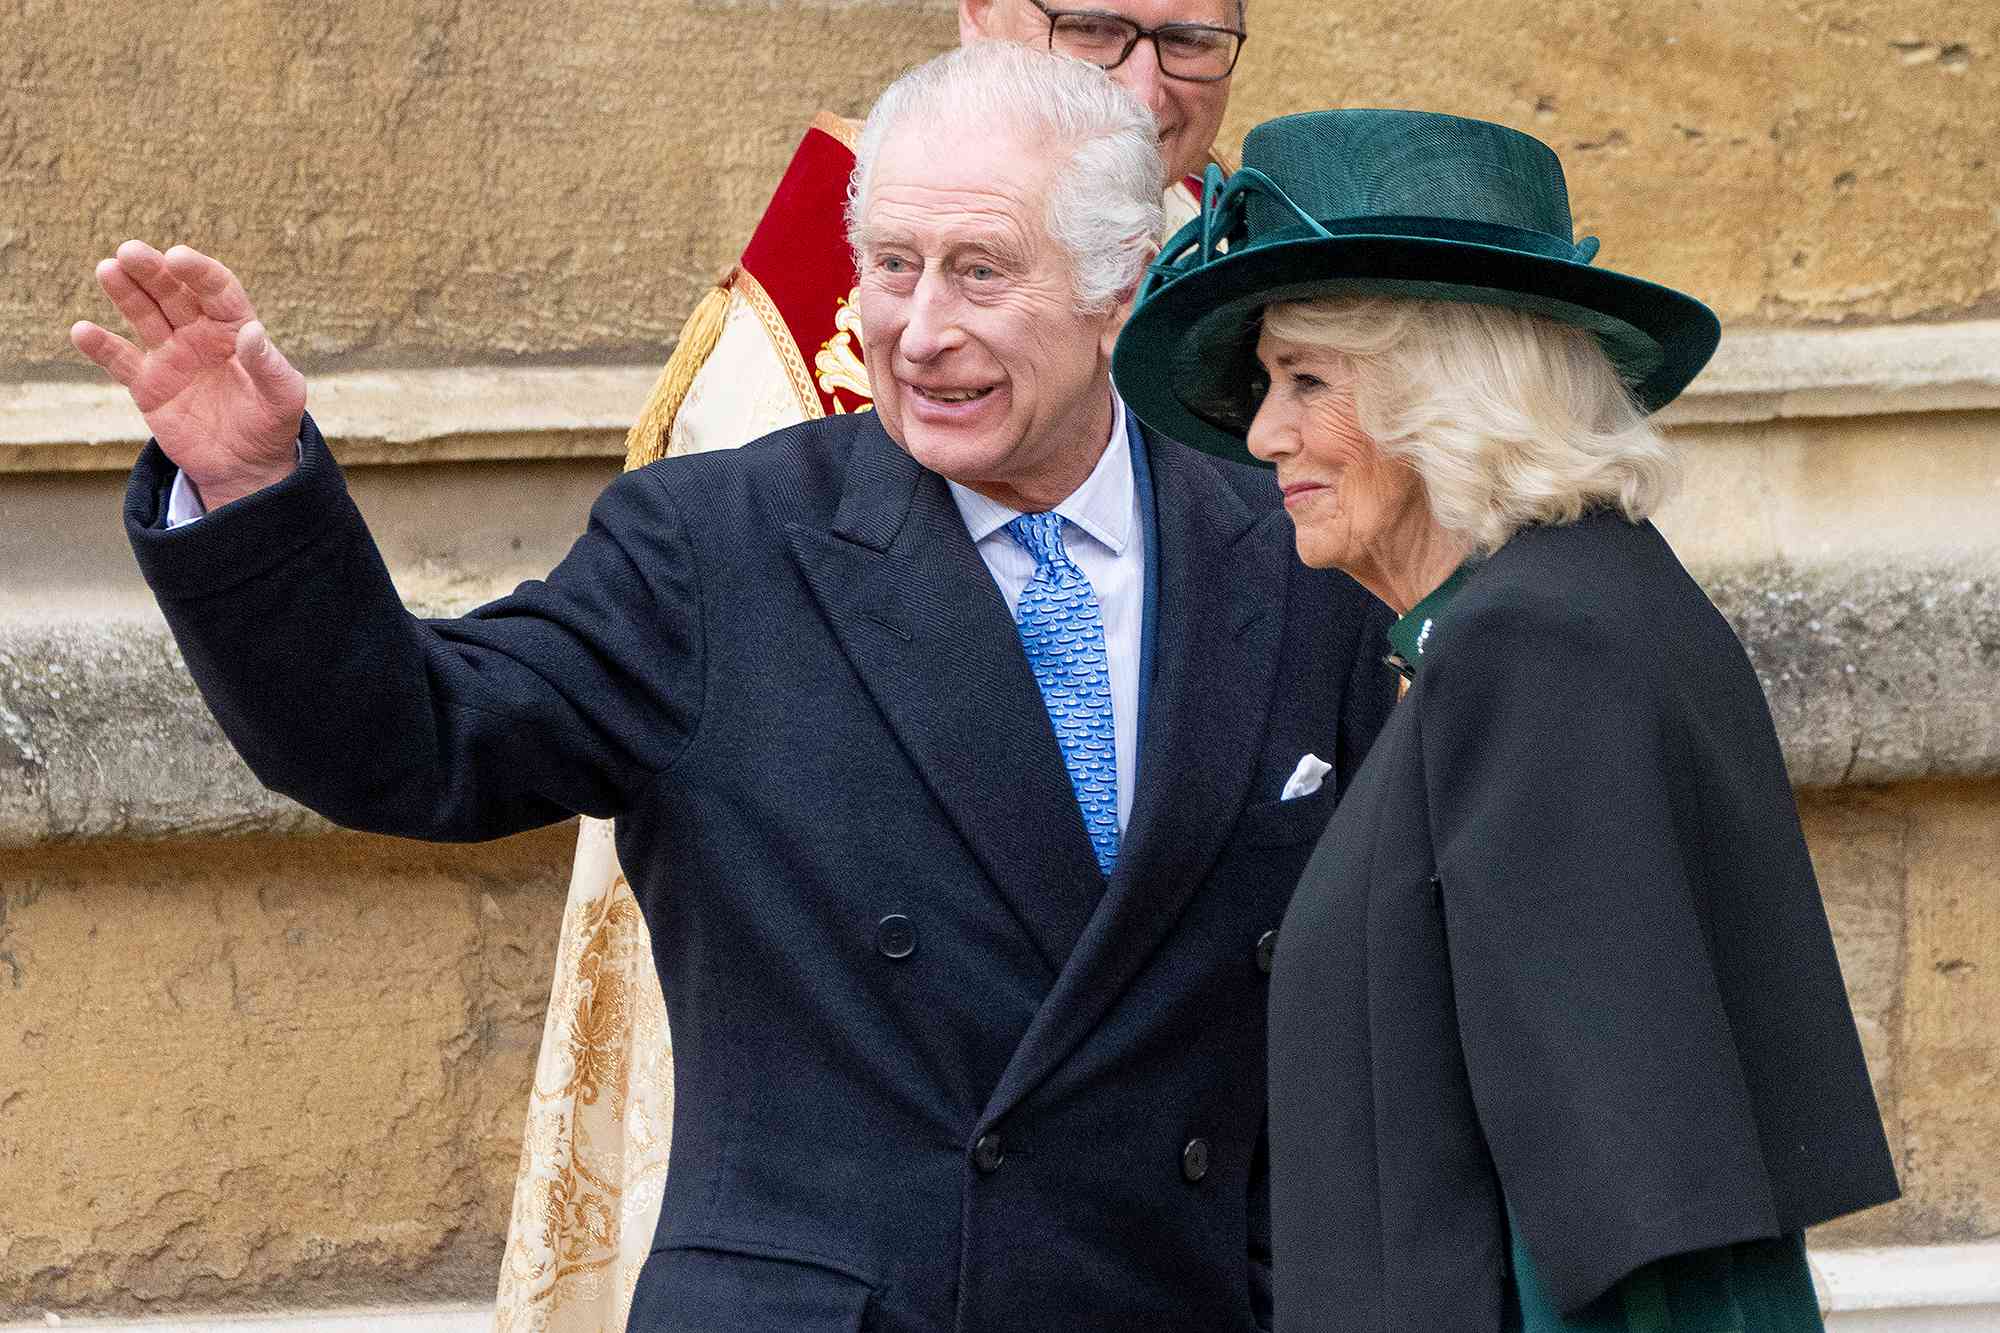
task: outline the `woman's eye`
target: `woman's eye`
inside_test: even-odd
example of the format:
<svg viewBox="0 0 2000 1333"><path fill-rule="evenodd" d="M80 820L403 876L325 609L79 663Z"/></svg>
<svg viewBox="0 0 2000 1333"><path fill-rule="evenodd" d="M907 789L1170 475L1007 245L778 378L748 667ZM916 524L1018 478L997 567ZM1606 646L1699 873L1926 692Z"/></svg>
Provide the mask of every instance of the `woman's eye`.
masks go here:
<svg viewBox="0 0 2000 1333"><path fill-rule="evenodd" d="M986 282L998 277L997 270L989 265L972 265L967 270L968 276L978 282Z"/></svg>
<svg viewBox="0 0 2000 1333"><path fill-rule="evenodd" d="M910 270L907 261L900 256L888 255L881 257L878 261L878 266L885 272L893 274L901 274Z"/></svg>
<svg viewBox="0 0 2000 1333"><path fill-rule="evenodd" d="M1292 376L1293 385L1302 391L1309 391L1326 386L1325 382L1319 377L1310 373L1298 372Z"/></svg>

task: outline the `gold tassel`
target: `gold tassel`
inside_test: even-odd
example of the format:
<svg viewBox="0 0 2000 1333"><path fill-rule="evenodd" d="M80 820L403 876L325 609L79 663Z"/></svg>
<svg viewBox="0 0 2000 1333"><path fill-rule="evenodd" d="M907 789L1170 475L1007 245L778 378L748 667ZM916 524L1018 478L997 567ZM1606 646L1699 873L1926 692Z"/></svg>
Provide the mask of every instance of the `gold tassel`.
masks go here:
<svg viewBox="0 0 2000 1333"><path fill-rule="evenodd" d="M672 425L699 370L710 356L721 335L728 306L732 273L720 284L710 289L697 304L683 326L676 346L664 366L637 421L628 432L625 469L637 469L666 456Z"/></svg>

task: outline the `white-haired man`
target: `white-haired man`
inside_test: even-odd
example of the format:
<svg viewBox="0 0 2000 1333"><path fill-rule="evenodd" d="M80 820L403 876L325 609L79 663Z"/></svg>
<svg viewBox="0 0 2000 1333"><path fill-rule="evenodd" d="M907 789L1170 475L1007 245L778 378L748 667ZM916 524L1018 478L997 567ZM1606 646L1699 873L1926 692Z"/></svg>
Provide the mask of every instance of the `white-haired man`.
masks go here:
<svg viewBox="0 0 2000 1333"><path fill-rule="evenodd" d="M76 345L133 392L157 439L136 468L125 515L136 552L211 708L260 778L346 825L433 839L493 837L581 812L617 818L619 852L647 921L676 1032L675 1162L629 1318L638 1330L1254 1329L1268 1314L1262 967L1303 860L1392 698L1375 646L1383 621L1356 585L1297 565L1272 481L1143 432L1116 400L1106 370L1115 333L1153 246L1159 142L1145 110L1090 66L992 42L941 57L892 86L863 130L851 220L877 411L809 421L742 449L671 460L630 473L604 492L586 534L550 577L456 621L422 622L404 612L304 404L304 382L273 347L233 275L203 254L126 244L99 276L142 345L79 324ZM196 491L207 516L171 527Z"/></svg>
<svg viewBox="0 0 2000 1333"><path fill-rule="evenodd" d="M667 1017L641 915L617 860L613 828L588 818L582 824L556 955L545 1029L531 1090L498 1293L497 1333L592 1333L619 1325L648 1252L667 1171L673 1086ZM841 214L860 125L823 112L813 120L739 261L697 304L628 439L628 466L641 466L660 457L734 447L803 420L870 408L873 390L862 352L858 287ZM1245 0L959 0L960 40L1003 39L1046 48L1098 64L1152 112L1163 164L1163 237L1195 214L1245 35Z"/></svg>

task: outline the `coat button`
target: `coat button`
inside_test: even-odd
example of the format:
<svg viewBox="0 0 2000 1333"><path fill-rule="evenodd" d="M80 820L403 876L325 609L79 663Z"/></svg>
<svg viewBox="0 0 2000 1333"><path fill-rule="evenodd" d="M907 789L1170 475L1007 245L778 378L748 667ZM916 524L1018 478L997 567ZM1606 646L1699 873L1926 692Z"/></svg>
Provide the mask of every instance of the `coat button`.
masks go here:
<svg viewBox="0 0 2000 1333"><path fill-rule="evenodd" d="M980 1136L976 1141L973 1148L972 1159L975 1166L981 1173L989 1174L997 1170L1003 1162L1005 1156L1003 1144L998 1134L989 1132Z"/></svg>
<svg viewBox="0 0 2000 1333"><path fill-rule="evenodd" d="M917 946L913 924L906 915L892 914L882 918L878 924L877 941L878 950L886 957L897 960L909 957Z"/></svg>
<svg viewBox="0 0 2000 1333"><path fill-rule="evenodd" d="M1265 931L1258 939L1255 948L1256 963L1260 972L1268 976L1272 971L1279 931L1273 929Z"/></svg>
<svg viewBox="0 0 2000 1333"><path fill-rule="evenodd" d="M1182 1174L1189 1183L1198 1183L1207 1175L1210 1164L1210 1150L1208 1141L1200 1136L1190 1140L1183 1151L1181 1161Z"/></svg>

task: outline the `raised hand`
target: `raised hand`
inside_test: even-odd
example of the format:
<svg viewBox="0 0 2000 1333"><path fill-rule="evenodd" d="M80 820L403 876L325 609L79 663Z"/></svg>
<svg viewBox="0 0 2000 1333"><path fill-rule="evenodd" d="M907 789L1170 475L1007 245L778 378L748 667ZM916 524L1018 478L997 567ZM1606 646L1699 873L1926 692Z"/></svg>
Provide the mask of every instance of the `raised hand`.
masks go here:
<svg viewBox="0 0 2000 1333"><path fill-rule="evenodd" d="M162 252L134 239L96 267L98 282L138 339L138 345L86 320L71 329L73 345L127 389L163 450L197 487L211 510L284 478L293 471L306 394L303 376L274 348L238 280L223 264L184 245Z"/></svg>

